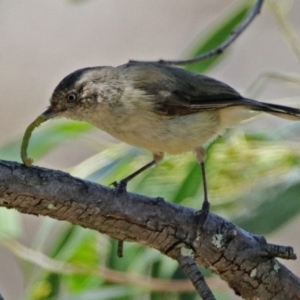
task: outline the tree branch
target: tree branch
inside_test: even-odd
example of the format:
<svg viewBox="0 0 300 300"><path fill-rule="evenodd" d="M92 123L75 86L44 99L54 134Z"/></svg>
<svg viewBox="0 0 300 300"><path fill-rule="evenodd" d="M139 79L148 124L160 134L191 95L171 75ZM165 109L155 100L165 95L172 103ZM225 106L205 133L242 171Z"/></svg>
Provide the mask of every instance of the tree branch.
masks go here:
<svg viewBox="0 0 300 300"><path fill-rule="evenodd" d="M184 65L193 63L204 60L223 53L225 49L229 47L245 30L252 22L259 13L260 13L264 0L257 0L257 1L253 8L245 19L240 25L239 27L232 31L228 39L216 48L204 53L197 56L191 59L179 60L163 60L163 59L156 61L151 61L153 62L169 65ZM149 63L150 61L139 61L131 60L128 62L140 62Z"/></svg>
<svg viewBox="0 0 300 300"><path fill-rule="evenodd" d="M116 239L137 242L155 248L165 255L182 262L182 257L188 256L189 260L205 267L220 275L236 293L246 299L300 299L300 280L273 257L277 256L289 259L296 259L292 248L267 244L263 237L255 236L214 214L210 214L202 229L197 227L197 217L194 210L167 202L160 198L155 199L129 193L115 197L113 190L94 183L75 178L63 172L35 167L28 168L15 162L0 161L0 206L12 208L24 213L47 216L60 220L66 220L72 223L104 233ZM191 264L191 269L185 269L186 274L193 273L194 264L189 262L184 265ZM190 255L186 255L186 248L190 251Z"/></svg>

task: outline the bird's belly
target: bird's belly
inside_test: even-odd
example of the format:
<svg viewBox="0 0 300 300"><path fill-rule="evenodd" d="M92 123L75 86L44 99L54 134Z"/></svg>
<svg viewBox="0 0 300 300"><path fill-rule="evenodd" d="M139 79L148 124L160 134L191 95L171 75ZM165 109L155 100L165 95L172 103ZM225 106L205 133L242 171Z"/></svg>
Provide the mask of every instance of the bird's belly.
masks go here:
<svg viewBox="0 0 300 300"><path fill-rule="evenodd" d="M211 111L185 116L180 116L169 119L147 119L136 121L136 124L131 124L127 122L122 126L118 126L118 130L106 130L115 137L129 144L137 147L144 148L152 152L165 152L171 154L178 154L189 151L193 151L194 149L203 145L218 135L221 130L219 123L219 118L217 113Z"/></svg>

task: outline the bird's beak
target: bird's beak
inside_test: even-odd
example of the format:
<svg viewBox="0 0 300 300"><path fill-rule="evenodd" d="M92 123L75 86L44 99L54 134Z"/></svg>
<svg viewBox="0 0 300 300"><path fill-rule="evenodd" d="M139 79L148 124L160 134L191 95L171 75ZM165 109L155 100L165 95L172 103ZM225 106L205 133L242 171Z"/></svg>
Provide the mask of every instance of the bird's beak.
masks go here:
<svg viewBox="0 0 300 300"><path fill-rule="evenodd" d="M43 116L45 119L45 121L55 117L55 115L56 117L58 113L54 111L50 106L46 111L45 111L40 115Z"/></svg>
<svg viewBox="0 0 300 300"><path fill-rule="evenodd" d="M33 131L36 128L41 124L46 121L58 115L58 113L54 111L50 106L49 108L34 120L27 128L24 134L21 147L21 156L23 163L27 166L31 166L33 161L32 159L27 156L27 150L29 143L30 138Z"/></svg>

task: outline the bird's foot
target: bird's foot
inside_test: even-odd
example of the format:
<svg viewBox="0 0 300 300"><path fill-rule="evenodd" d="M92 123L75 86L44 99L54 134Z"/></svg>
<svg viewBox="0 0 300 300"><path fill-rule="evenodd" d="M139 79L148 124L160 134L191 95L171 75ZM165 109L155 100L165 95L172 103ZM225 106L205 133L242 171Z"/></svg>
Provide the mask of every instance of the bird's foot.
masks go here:
<svg viewBox="0 0 300 300"><path fill-rule="evenodd" d="M121 180L120 182L116 182L116 181L110 184L110 186L113 185L114 187L115 196L118 196L123 194L127 192L127 181L125 180Z"/></svg>
<svg viewBox="0 0 300 300"><path fill-rule="evenodd" d="M198 226L201 227L202 227L207 219L207 218L209 214L210 203L209 202L206 198L203 202L201 210L198 210L196 213L196 217L198 222Z"/></svg>

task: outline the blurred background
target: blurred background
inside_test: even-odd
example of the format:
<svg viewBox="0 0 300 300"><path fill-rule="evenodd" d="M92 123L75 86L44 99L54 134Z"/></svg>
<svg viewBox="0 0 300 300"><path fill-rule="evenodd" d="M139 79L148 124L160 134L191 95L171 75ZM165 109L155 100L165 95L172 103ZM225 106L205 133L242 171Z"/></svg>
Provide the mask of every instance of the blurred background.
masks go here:
<svg viewBox="0 0 300 300"><path fill-rule="evenodd" d="M210 49L222 42L233 28L245 17L254 1L220 0L73 0L0 0L0 94L0 158L20 161L19 152L22 136L27 126L46 108L53 89L64 76L78 68L100 65L117 65L125 63L130 59L148 60L185 58ZM120 259L116 257L116 242L101 234L47 218L23 215L0 208L0 292L6 300L25 299L85 299L198 299L193 289L174 261L164 257L155 250L131 243L125 243L124 258ZM268 116L264 116L227 132L209 146L207 163L209 194L212 205L212 210L253 233L266 235L269 242L293 246L296 253L300 253L299 225L300 195L300 122L292 122ZM195 71L205 73L227 83L245 95L260 100L300 107L300 47L298 36L300 29L300 1L268 0L255 21L221 57L187 67ZM145 151L124 145L89 125L62 120L50 122L34 132L29 152L37 165L66 171L75 176L106 184L124 177L150 159L151 155ZM179 156L169 156L158 166L134 180L128 190L152 196L162 196L167 200L198 209L202 194L200 170L191 153ZM236 299L227 285L210 272L203 270L217 299ZM284 261L286 265L299 277L300 261ZM183 280L170 285L166 280Z"/></svg>

